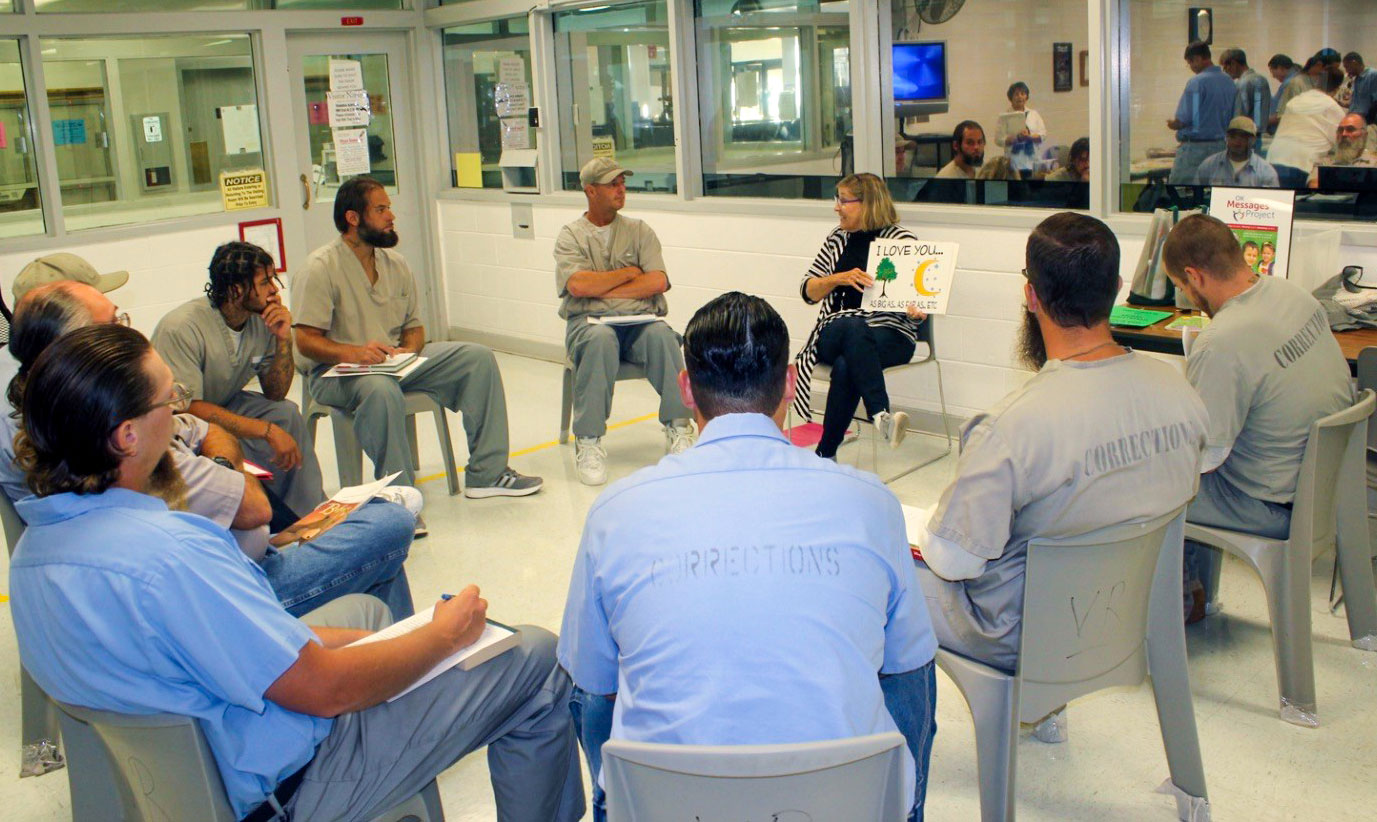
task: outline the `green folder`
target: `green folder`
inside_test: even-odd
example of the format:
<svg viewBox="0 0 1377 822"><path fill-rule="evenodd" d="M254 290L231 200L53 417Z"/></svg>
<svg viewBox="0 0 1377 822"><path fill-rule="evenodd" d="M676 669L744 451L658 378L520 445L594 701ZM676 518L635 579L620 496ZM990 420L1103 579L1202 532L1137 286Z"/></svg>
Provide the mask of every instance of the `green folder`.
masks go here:
<svg viewBox="0 0 1377 822"><path fill-rule="evenodd" d="M1172 312L1139 309L1121 305L1115 305L1111 311L1109 321L1111 325L1116 326L1135 328L1143 328L1154 324L1165 318L1172 316Z"/></svg>

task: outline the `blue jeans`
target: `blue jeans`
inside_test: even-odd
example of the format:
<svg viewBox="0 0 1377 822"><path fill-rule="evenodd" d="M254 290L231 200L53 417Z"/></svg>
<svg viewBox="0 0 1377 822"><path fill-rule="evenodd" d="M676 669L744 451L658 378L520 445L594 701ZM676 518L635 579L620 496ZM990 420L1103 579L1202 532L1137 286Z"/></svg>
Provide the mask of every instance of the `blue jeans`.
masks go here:
<svg viewBox="0 0 1377 822"><path fill-rule="evenodd" d="M879 676L885 704L905 740L916 766L915 804L908 818L910 822L923 822L926 779L935 729L936 669L935 662L930 662L910 672ZM578 738L588 762L592 787L593 822L606 822L606 795L598 783L601 765L601 747L610 737L615 695L602 695L589 693L574 685L570 699L570 710Z"/></svg>
<svg viewBox="0 0 1377 822"><path fill-rule="evenodd" d="M1199 491L1187 510L1186 518L1189 523L1255 534L1272 539L1284 539L1288 537L1291 518L1291 507L1254 498L1245 493L1215 471L1201 475ZM1217 549L1192 540L1186 540L1184 548L1185 580L1198 579L1203 585L1209 602L1216 602L1219 582L1218 574Z"/></svg>
<svg viewBox="0 0 1377 822"><path fill-rule="evenodd" d="M1183 142L1178 143L1172 169L1168 181L1171 185L1196 185L1199 166L1205 159L1226 149L1225 140Z"/></svg>
<svg viewBox="0 0 1377 822"><path fill-rule="evenodd" d="M414 533L414 518L404 506L382 500L374 500L351 514L348 518L316 539L289 547L280 552L271 548L261 562L270 584L287 611L294 616L299 617L341 596L354 593L369 594L383 601L390 608L394 621L406 618L415 612L404 567Z"/></svg>

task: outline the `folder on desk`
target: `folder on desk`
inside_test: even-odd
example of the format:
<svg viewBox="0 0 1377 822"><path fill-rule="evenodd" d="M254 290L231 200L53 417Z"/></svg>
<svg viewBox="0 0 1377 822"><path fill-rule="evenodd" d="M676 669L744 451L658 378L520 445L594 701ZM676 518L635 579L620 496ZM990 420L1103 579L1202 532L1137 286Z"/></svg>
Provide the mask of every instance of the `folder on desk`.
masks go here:
<svg viewBox="0 0 1377 822"><path fill-rule="evenodd" d="M1173 312L1167 312L1132 308L1127 306L1117 305L1112 308L1109 320L1110 325L1114 326L1134 328L1144 328L1171 316Z"/></svg>

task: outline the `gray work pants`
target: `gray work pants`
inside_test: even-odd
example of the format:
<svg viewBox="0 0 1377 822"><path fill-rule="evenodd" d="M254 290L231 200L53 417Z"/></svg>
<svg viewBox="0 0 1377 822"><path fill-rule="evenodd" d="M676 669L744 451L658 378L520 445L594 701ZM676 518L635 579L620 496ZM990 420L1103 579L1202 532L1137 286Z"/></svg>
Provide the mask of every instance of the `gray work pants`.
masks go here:
<svg viewBox="0 0 1377 822"><path fill-rule="evenodd" d="M575 732L567 706L572 684L555 659L556 637L541 628L521 625L521 645L467 672L453 669L395 701L338 717L308 766L300 787L286 806L291 818L316 822L371 819L420 791L441 772L470 752L486 746L499 822L573 822L583 817L585 805ZM372 596L352 595L335 600L301 619L309 625L376 630L392 622L386 606Z"/></svg>
<svg viewBox="0 0 1377 822"><path fill-rule="evenodd" d="M405 426L404 392L425 392L444 408L462 413L470 457L466 470L466 484L477 486L493 485L507 465L509 451L507 416L503 384L493 353L482 345L459 342L431 342L420 353L428 360L403 379L380 375L310 379L306 388L320 404L344 409L353 415L355 432L361 447L375 465L375 479L400 470L399 484L414 485L416 466L412 464Z"/></svg>
<svg viewBox="0 0 1377 822"><path fill-rule="evenodd" d="M1291 516L1290 506L1257 499L1246 494L1216 472L1202 474L1198 493L1187 509L1186 520L1190 523L1255 534L1268 538L1283 540L1288 538ZM1221 554L1217 548L1187 539L1184 546L1184 575L1187 580L1198 579L1204 587L1209 603L1217 600Z"/></svg>
<svg viewBox="0 0 1377 822"><path fill-rule="evenodd" d="M693 415L684 404L678 388L678 376L684 367L678 335L663 321L624 326L589 324L585 316L569 320L566 333L566 350L574 368L573 415L571 428L575 437L600 437L605 433L617 374L622 360L645 368L648 380L660 396L659 420L663 423L691 419Z"/></svg>
<svg viewBox="0 0 1377 822"><path fill-rule="evenodd" d="M257 438L239 440L247 459L273 472L273 480L265 484L300 518L324 501L322 473L314 448L314 444L298 406L289 400L274 401L257 392L239 391L224 407L235 414L270 422L288 433L297 443L302 459L298 467L288 472L283 472L272 464L273 450L266 440Z"/></svg>

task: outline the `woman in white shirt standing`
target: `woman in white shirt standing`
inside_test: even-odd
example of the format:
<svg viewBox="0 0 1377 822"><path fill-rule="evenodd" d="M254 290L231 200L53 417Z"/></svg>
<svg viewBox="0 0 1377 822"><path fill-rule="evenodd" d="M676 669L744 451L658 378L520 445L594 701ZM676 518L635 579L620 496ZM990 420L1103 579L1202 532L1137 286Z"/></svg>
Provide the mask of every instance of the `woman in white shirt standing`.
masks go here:
<svg viewBox="0 0 1377 822"><path fill-rule="evenodd" d="M1276 168L1281 188L1303 188L1318 159L1336 145L1336 129L1346 112L1332 97L1342 83L1342 73L1337 67L1324 67L1314 81L1315 87L1297 95L1288 102L1268 151L1267 160Z"/></svg>
<svg viewBox="0 0 1377 822"><path fill-rule="evenodd" d="M1012 168L1026 177L1035 169L1037 150L1047 135L1047 128L1041 116L1027 105L1030 95L1029 87L1023 81L1017 81L1009 87L1006 95L1011 105L1011 110L1001 117L998 139L1010 161ZM1021 128L1017 128L1019 119L1009 115L1023 114ZM1005 124L1012 122L1012 126Z"/></svg>

